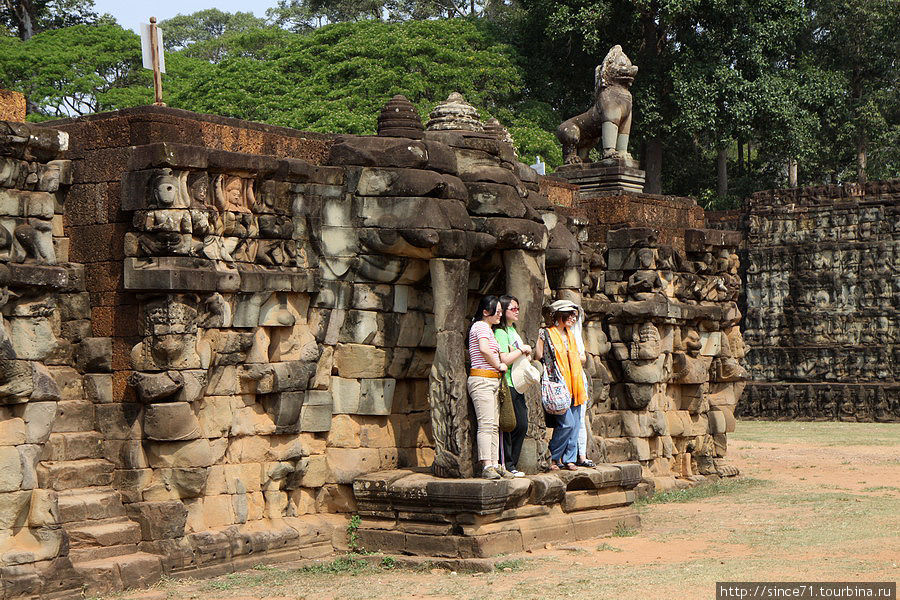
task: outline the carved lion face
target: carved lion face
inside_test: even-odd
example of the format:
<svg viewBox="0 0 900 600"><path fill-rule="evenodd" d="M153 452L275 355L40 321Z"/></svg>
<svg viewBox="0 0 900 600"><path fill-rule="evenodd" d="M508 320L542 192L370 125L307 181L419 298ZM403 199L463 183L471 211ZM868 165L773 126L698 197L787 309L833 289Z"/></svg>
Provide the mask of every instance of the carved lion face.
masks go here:
<svg viewBox="0 0 900 600"><path fill-rule="evenodd" d="M612 47L602 63L601 78L604 86L620 85L625 87L629 87L638 71L638 67L633 65L631 61L623 51L620 45L616 45Z"/></svg>

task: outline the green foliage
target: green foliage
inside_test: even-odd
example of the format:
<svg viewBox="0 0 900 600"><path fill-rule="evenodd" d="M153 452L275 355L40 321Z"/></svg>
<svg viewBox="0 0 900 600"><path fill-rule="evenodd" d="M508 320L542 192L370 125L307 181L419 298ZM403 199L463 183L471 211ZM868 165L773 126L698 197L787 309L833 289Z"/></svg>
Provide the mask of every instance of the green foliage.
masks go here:
<svg viewBox="0 0 900 600"><path fill-rule="evenodd" d="M701 484L690 488L659 492L648 498L639 500L634 504L638 506L663 503L678 503L691 502L720 495L740 493L760 487L771 485L768 481L753 478L744 477L736 478L721 479Z"/></svg>
<svg viewBox="0 0 900 600"><path fill-rule="evenodd" d="M607 543L603 543L596 548L596 551L601 552L605 551L618 552L622 552L622 549L611 545Z"/></svg>
<svg viewBox="0 0 900 600"><path fill-rule="evenodd" d="M386 556L381 559L380 565L383 569L390 570L398 567L396 559L390 556Z"/></svg>
<svg viewBox="0 0 900 600"><path fill-rule="evenodd" d="M631 537L635 536L639 533L638 529L627 526L624 522L621 522L616 525L616 527L612 534L613 537Z"/></svg>
<svg viewBox="0 0 900 600"><path fill-rule="evenodd" d="M494 564L494 568L499 571L522 571L526 563L525 559L507 559L505 560L499 561Z"/></svg>
<svg viewBox="0 0 900 600"><path fill-rule="evenodd" d="M350 518L347 527L348 541L348 545L350 552L355 553L359 552L362 550L359 544L358 530L361 523L361 518L357 513Z"/></svg>
<svg viewBox="0 0 900 600"><path fill-rule="evenodd" d="M144 104L152 103L152 78L149 71L141 69L140 42L138 36L115 25L76 25L39 34L23 42L13 38L0 38L0 81L4 86L23 92L36 109L32 120L72 116Z"/></svg>
<svg viewBox="0 0 900 600"><path fill-rule="evenodd" d="M111 23L115 21L108 15L98 15L94 10L94 0L5 0L0 6L0 25L7 35L14 33L21 39L25 40L40 32L82 24Z"/></svg>
<svg viewBox="0 0 900 600"><path fill-rule="evenodd" d="M350 554L335 559L329 563L312 565L298 569L298 573L326 575L340 574L359 575L370 571L374 568L364 559Z"/></svg>

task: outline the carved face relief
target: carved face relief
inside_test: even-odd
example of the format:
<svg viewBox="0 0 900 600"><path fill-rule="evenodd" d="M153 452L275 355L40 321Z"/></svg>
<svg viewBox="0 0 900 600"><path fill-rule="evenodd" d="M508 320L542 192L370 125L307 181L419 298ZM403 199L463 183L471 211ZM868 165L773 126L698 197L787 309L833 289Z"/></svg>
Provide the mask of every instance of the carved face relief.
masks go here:
<svg viewBox="0 0 900 600"><path fill-rule="evenodd" d="M161 175L156 178L153 188L155 201L161 205L166 206L173 206L177 200L178 192L178 179L171 175Z"/></svg>

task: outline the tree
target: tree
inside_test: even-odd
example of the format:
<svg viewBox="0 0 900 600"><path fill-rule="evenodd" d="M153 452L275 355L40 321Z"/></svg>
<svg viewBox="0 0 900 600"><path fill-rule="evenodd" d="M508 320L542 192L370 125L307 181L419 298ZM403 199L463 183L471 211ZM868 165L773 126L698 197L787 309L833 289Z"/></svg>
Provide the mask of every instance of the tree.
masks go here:
<svg viewBox="0 0 900 600"><path fill-rule="evenodd" d="M114 22L109 15L99 16L94 10L94 0L4 0L0 7L0 23L9 31L15 30L19 38L24 41L41 32L81 24L96 23L102 21L108 23Z"/></svg>
<svg viewBox="0 0 900 600"><path fill-rule="evenodd" d="M461 93L482 112L482 117L495 116L511 127L514 135L527 142L519 150L530 159L536 153L554 155L547 142L553 138L544 127L556 119L545 114L551 109L539 103L526 103L523 72L514 48L496 41L497 33L489 22L464 19L395 23L368 21L327 25L306 35L274 34L269 44L259 47L255 56L230 51L217 65L175 53L168 65L172 106L323 132L373 134L380 109L394 94L403 93L416 105L424 119L433 106L455 90ZM258 37L259 32L236 35L228 43L237 48L247 36Z"/></svg>
<svg viewBox="0 0 900 600"><path fill-rule="evenodd" d="M6 86L24 93L35 108L30 118L34 120L78 116L100 111L152 103L152 81L149 71L142 70L139 36L116 25L77 25L38 34L26 41L8 38L0 40L0 80Z"/></svg>
<svg viewBox="0 0 900 600"><path fill-rule="evenodd" d="M857 179L862 183L867 180L872 142L886 137L890 149L885 152L876 144L876 154L883 162L875 167L881 172L885 166L893 164L893 172L883 174L897 176L896 149L896 139L898 123L898 91L897 60L900 55L900 43L896 34L900 26L900 8L891 0L814 0L810 4L814 20L813 33L817 57L822 66L843 78L842 87L845 93L844 116L850 127L837 137L848 138L856 154Z"/></svg>
<svg viewBox="0 0 900 600"><path fill-rule="evenodd" d="M237 34L261 29L267 26L266 20L255 17L251 12L242 12L228 13L214 8L200 11L187 15L181 15L162 21L159 25L163 31L164 45L167 51L186 50L187 54L215 62L222 59L228 50L228 38Z"/></svg>

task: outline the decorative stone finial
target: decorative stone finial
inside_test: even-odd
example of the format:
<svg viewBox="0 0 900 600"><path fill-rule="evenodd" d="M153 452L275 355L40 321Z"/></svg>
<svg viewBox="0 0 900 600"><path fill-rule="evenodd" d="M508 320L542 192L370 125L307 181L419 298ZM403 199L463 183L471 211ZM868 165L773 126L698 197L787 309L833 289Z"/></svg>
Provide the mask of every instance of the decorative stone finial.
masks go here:
<svg viewBox="0 0 900 600"><path fill-rule="evenodd" d="M378 118L377 135L381 136L419 139L423 138L423 127L421 118L413 104L404 95L396 95L384 106Z"/></svg>
<svg viewBox="0 0 900 600"><path fill-rule="evenodd" d="M429 115L429 120L426 126L426 130L459 130L483 132L484 129L476 109L465 101L464 97L458 91L450 94L446 101L439 103Z"/></svg>
<svg viewBox="0 0 900 600"><path fill-rule="evenodd" d="M496 118L491 118L484 121L483 126L484 132L493 135L500 141L506 143L515 148L515 143L510 133Z"/></svg>

